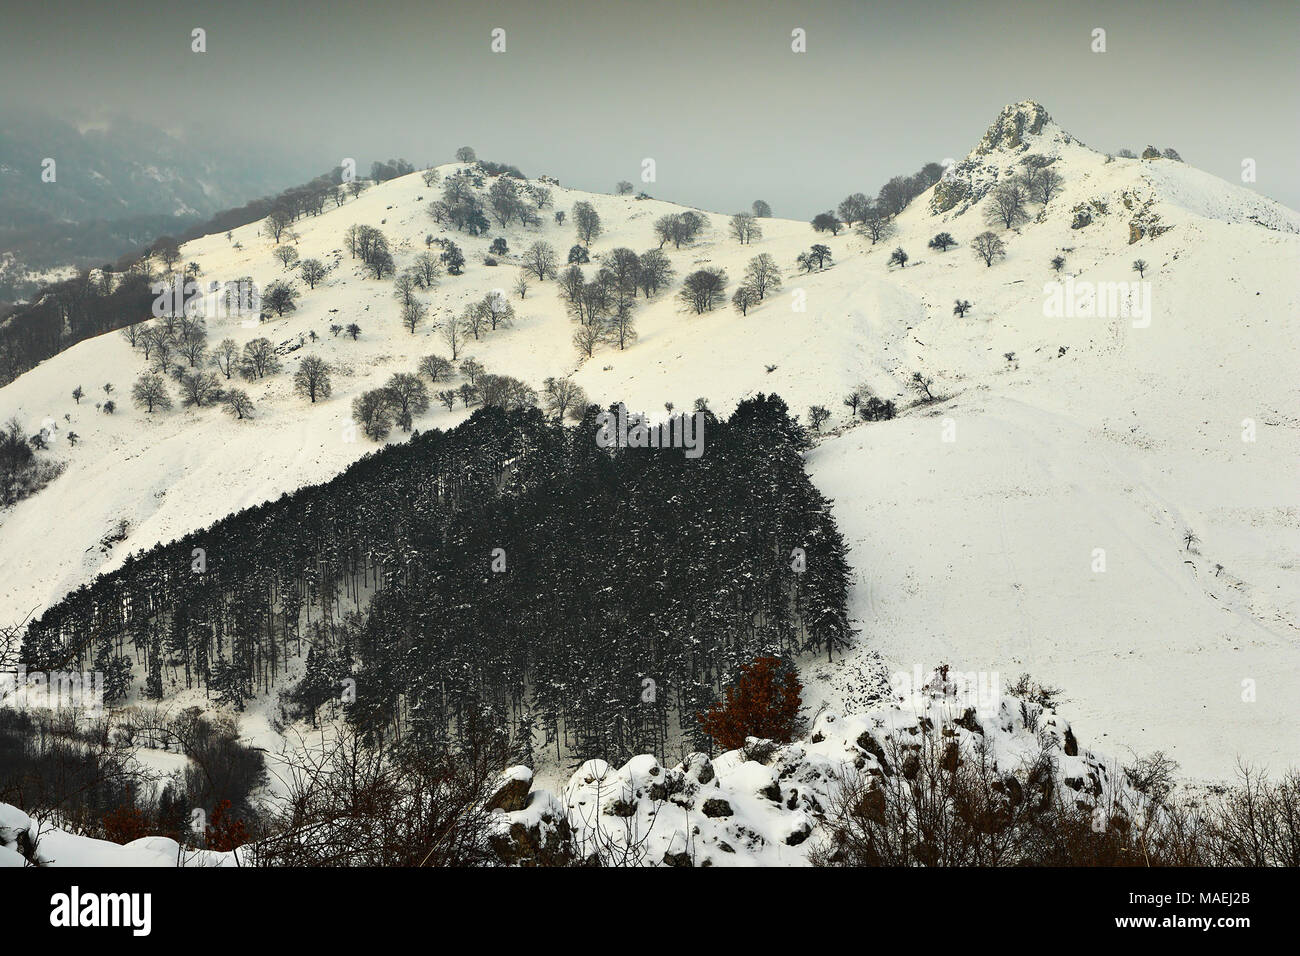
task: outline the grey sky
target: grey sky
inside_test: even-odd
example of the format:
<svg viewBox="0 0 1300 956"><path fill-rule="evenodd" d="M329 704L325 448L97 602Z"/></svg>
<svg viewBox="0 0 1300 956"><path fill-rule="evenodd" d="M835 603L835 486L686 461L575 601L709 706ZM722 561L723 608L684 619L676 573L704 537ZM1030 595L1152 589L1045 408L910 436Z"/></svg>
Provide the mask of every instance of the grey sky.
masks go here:
<svg viewBox="0 0 1300 956"><path fill-rule="evenodd" d="M529 175L549 173L568 185L607 191L621 178L638 182L642 157L655 158L659 181L643 187L654 196L727 212L767 198L777 215L806 218L855 190L874 192L887 177L966 152L1005 103L1031 98L1043 103L1063 127L1096 149L1175 147L1188 162L1236 182L1244 156L1258 161L1258 191L1300 208L1300 133L1295 50L1300 4L1276 0L1241 3L1195 2L832 2L780 3L757 0L445 3L404 0L328 4L251 2L31 4L0 0L0 96L74 121L120 110L159 126L198 128L201 134L301 160L304 179L352 156L366 169L372 159L402 156L419 166L448 160L457 145L471 144L481 157L517 164ZM492 27L506 29L507 52L495 55L488 48ZM207 30L207 53L190 53L190 30ZM1108 52L1091 53L1091 30L1106 29ZM808 52L791 53L790 32L806 29Z"/></svg>

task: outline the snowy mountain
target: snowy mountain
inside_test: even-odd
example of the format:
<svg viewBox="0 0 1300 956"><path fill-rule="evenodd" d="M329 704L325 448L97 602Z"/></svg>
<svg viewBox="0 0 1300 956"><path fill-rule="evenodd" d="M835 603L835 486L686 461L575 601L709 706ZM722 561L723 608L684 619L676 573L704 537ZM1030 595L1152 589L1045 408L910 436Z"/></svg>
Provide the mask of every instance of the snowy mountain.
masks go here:
<svg viewBox="0 0 1300 956"><path fill-rule="evenodd" d="M809 708L858 713L852 674L869 654L906 673L945 662L962 671L1032 676L1065 689L1072 723L1099 753L1164 750L1194 777L1226 778L1238 756L1280 768L1300 758L1290 725L1298 714L1300 518L1293 467L1300 444L1293 410L1300 214L1171 159L1109 159L1063 131L1037 103L1009 105L971 152L897 216L888 239L813 232L806 222L761 219L763 237L743 245L729 234L726 214L707 213L712 226L695 245L664 245L679 278L703 266L724 268L735 283L752 257L769 252L782 267L783 289L750 311L685 312L675 296L660 296L637 311L638 340L623 350L607 345L582 360L570 342L573 326L552 282L534 283L516 305L517 322L466 346L482 365L539 387L546 377L572 375L596 403L620 400L652 415L704 395L721 413L758 391L778 393L797 412L821 404L833 412L808 464L850 546L860 650L843 662L806 664ZM375 447L350 428L352 399L430 354L445 354L438 327L495 288L509 293L523 249L542 239L562 253L576 241L571 219L492 229L476 238L435 223L425 212L438 193L417 174L396 178L291 226L301 259L319 258L329 270L289 314L247 327L236 317L208 316L209 340L269 338L280 347L286 372L248 385L256 412L244 421L211 406L146 415L125 398L146 362L117 334L84 341L0 388L0 418L44 430L64 472L45 489L0 514L0 621L17 622L139 551L301 486L328 479ZM421 296L431 312L413 334L402 325L390 278L375 280L344 246L344 231L361 223L385 232L399 271L426 249L426 235L452 239L464 249L467 268ZM186 243L179 261L199 263L201 281L293 279L258 224ZM654 220L680 208L662 201L554 188L554 209L591 202L604 227L590 245L593 264L616 247L655 248ZM1041 156L1060 187L1008 228L985 222L998 188L1022 172L1026 156ZM293 393L291 378L305 356L319 356L335 367L333 395L313 404ZM893 421L854 420L840 399L861 385L901 408ZM419 415L416 428L448 428L469 416L462 407ZM831 264L804 273L794 263L815 242L831 248ZM909 406L913 373L932 379L936 402ZM1138 310L1089 316L1115 289ZM1004 244L989 265L972 251L987 230ZM509 244L496 267L483 264L495 237ZM254 713L245 731L259 741L272 733ZM117 413L103 414L104 383L112 384ZM928 245L942 231L956 242L944 252ZM910 255L902 267L889 264L895 247ZM330 326L360 325L356 340ZM465 164L439 166L444 181Z"/></svg>

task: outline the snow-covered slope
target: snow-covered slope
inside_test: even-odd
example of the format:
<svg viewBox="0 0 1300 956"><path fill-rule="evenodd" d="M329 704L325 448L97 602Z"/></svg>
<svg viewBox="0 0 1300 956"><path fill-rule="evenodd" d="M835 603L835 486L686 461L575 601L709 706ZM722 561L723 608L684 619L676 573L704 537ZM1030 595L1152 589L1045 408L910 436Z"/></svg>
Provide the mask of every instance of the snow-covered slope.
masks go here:
<svg viewBox="0 0 1300 956"><path fill-rule="evenodd" d="M1100 749L1166 750L1195 776L1227 777L1237 756L1278 766L1300 762L1300 746L1287 730L1299 713L1300 506L1294 469L1300 442L1294 410L1300 215L1175 161L1107 159L1066 134L1034 104L1014 104L951 175L898 216L897 235L874 246L850 232L817 235L803 222L763 220L764 238L742 247L716 213L704 242L668 252L680 277L704 265L725 267L734 284L753 255L770 252L785 270L783 291L743 317L726 308L696 317L667 295L638 308L639 340L624 352L608 346L579 363L554 283L533 284L513 326L466 348L490 369L529 380L572 373L596 402L620 400L649 413L705 395L719 413L756 391L778 392L797 412L819 403L833 410L829 427L849 425L841 397L859 384L903 404L912 371L932 376L943 401L906 410L894 421L838 427L809 456L814 479L834 501L858 577L852 598L864 649L905 670L947 661L962 670L1032 675L1066 689L1074 722ZM401 326L390 280L371 280L343 248L343 231L358 222L386 232L401 270L440 230L424 212L435 193L416 174L391 181L295 226L298 251L333 268L293 315L247 330L236 320L209 320L209 339L266 337L291 346L314 330L320 338L284 355L285 371L249 389L258 407L254 421L236 421L216 407L145 416L123 398L145 363L116 334L84 342L0 389L0 418L53 423L67 471L40 494L0 516L0 620L18 620L138 550L205 525L221 515L335 474L374 445L345 439L352 398L430 353L445 354L436 325L493 288L511 288L517 254L538 238L564 253L575 240L571 224L494 230L478 240L447 232L466 252L467 270L426 295L432 318L412 336ZM1027 224L1001 231L1008 256L988 267L971 253L991 188L1029 151L1054 158L1063 187ZM1048 318L1045 307L1055 254L1071 282L1136 281L1132 260L1149 262L1151 318ZM261 286L285 274L256 225L186 244L181 261L198 261L206 281L252 276ZM652 224L671 204L555 189L555 209L586 199L598 209L606 231L592 243L593 260L616 247L653 248ZM336 365L333 397L314 406L291 393L291 372L310 353ZM842 684L820 664L809 670L810 702L842 707ZM829 245L835 264L824 271L797 275L793 259L815 241ZM120 409L111 417L69 397L76 384L102 402L101 383L113 382ZM449 427L467 414L437 407L416 420L417 428ZM482 264L489 242L502 234L512 250L495 269ZM943 253L926 247L935 232L949 231L959 245ZM356 343L327 329L355 320L363 330ZM912 255L905 269L886 265L895 245ZM951 313L954 298L974 303L964 319ZM126 539L101 545L124 518Z"/></svg>

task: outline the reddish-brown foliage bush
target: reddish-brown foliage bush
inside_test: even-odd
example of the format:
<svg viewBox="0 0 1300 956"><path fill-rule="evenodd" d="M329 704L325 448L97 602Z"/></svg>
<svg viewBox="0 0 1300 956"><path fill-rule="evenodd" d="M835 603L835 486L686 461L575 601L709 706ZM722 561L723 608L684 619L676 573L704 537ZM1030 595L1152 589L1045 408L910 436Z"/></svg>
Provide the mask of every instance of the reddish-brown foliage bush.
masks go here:
<svg viewBox="0 0 1300 956"><path fill-rule="evenodd" d="M222 800L214 809L210 823L205 827L205 837L207 848L216 851L228 852L250 841L242 819L236 819L231 816L231 800Z"/></svg>
<svg viewBox="0 0 1300 956"><path fill-rule="evenodd" d="M127 806L121 806L102 818L102 822L106 839L114 843L125 844L149 835L144 814L142 810Z"/></svg>
<svg viewBox="0 0 1300 956"><path fill-rule="evenodd" d="M697 715L702 728L722 751L740 748L748 736L770 739L782 743L788 742L793 736L800 707L802 686L793 667L777 658L768 656L759 658L742 668L737 682L726 689L725 698L716 704L706 713Z"/></svg>

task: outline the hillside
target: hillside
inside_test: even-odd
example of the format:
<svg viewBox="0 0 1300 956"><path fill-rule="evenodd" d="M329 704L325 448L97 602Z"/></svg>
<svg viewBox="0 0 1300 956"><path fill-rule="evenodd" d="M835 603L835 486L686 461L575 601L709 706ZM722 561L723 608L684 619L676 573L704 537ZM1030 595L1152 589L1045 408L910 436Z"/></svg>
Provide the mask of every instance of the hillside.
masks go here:
<svg viewBox="0 0 1300 956"><path fill-rule="evenodd" d="M998 672L1006 684L1022 671L1066 690L1071 721L1099 752L1165 750L1195 777L1226 778L1238 756L1277 767L1300 762L1294 736L1281 731L1298 716L1300 520L1293 470L1300 442L1293 410L1300 215L1172 160L1108 160L1067 134L1034 103L1011 106L954 172L898 215L895 235L874 245L849 229L833 237L794 220L762 219L763 238L743 246L728 234L725 214L708 213L713 228L694 246L664 246L678 274L723 266L735 285L751 256L769 252L783 268L783 290L742 317L728 307L695 316L669 294L637 305L638 340L624 351L607 345L580 362L554 282L531 285L514 326L469 343L466 350L489 369L530 382L571 374L596 403L620 399L653 416L705 396L720 414L760 391L779 394L796 412L824 404L833 414L808 463L850 546L861 655L879 654L892 670L947 662L961 671ZM476 238L436 225L424 210L437 194L416 173L381 184L292 226L301 258L319 258L330 271L292 314L247 329L236 319L208 318L209 340L268 338L284 347L285 372L249 386L255 418L238 421L215 406L146 416L126 398L145 361L117 334L83 342L0 388L0 421L16 415L32 431L46 423L67 470L47 488L0 515L0 621L17 622L139 550L203 527L231 512L335 475L375 446L349 431L352 399L431 353L446 354L437 326L494 288L511 289L520 252L539 238L563 254L576 240L571 222L494 228ZM390 279L373 280L344 247L343 232L356 223L384 230L400 270L425 248L425 235L453 237L469 263L427 295L430 316L413 335L402 326ZM993 186L1029 151L1054 159L1062 188L1025 223L1003 231L1007 257L988 266L971 252ZM1134 282L1133 259L1149 262L1151 318L1049 318L1044 309L1056 254L1073 282ZM199 263L202 281L252 278L263 287L288 273L271 255L276 245L253 225L186 243L181 261ZM661 201L553 188L555 210L590 201L605 227L591 245L592 261L618 247L655 248L654 219L680 208ZM894 421L852 423L840 398L861 384L904 407L913 371L932 377L940 401L904 409ZM849 712L853 658L807 664L808 704ZM319 355L335 367L333 396L314 405L292 393L291 375L304 355ZM794 259L816 241L833 250L830 267L802 275ZM470 414L460 406L419 415L416 428L449 428ZM496 236L510 245L497 268L482 263ZM949 231L958 244L944 253L926 246L936 232ZM117 414L95 410L112 382ZM353 322L362 328L356 341L329 328ZM911 254L904 269L887 264L897 246ZM956 298L974 303L962 319L951 313ZM1255 698L1243 702L1243 681L1255 681ZM1255 440L1243 441L1244 419L1255 423Z"/></svg>

